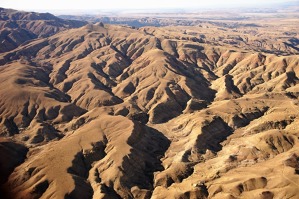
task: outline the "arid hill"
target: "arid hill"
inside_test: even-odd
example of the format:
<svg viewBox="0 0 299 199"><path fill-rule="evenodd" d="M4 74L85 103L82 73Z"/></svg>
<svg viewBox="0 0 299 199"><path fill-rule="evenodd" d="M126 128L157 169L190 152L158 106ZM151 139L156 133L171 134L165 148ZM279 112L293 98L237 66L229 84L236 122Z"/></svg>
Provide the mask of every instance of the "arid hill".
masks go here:
<svg viewBox="0 0 299 199"><path fill-rule="evenodd" d="M180 37L183 41L192 38L193 41L219 46L235 47L247 50L251 50L279 55L299 54L299 44L298 35L299 29L297 25L299 14L295 13L291 15L281 12L281 15L276 16L276 12L271 15L250 13L245 13L242 15L238 13L212 13L211 12L198 14L194 13L190 14L161 14L156 17L154 16L148 17L149 14L137 14L130 17L125 15L104 17L98 16L68 16L70 15L59 16L65 19L72 19L85 20L94 23L100 22L112 24L123 25L140 28L144 28L148 33L156 35L156 32L162 33L166 30L152 27L165 27L174 26L171 30L167 28L167 33L170 33L169 37L179 39L178 33L186 35Z"/></svg>
<svg viewBox="0 0 299 199"><path fill-rule="evenodd" d="M227 32L203 27L150 27L136 28L98 23L64 31L48 37L36 39L8 52L0 54L0 152L2 193L8 198L195 198L257 198L262 199L299 198L299 144L298 139L299 111L299 58L295 49L283 44L279 40L269 39L264 46L254 46L250 41L234 45L213 38L228 38ZM264 52L266 47L279 50L284 53ZM258 41L261 37L252 38L243 31L242 36Z"/></svg>
<svg viewBox="0 0 299 199"><path fill-rule="evenodd" d="M61 31L71 28L77 28L82 26L86 24L86 22L75 20L64 20L54 16L54 15L47 13L24 12L10 9L0 8L0 42L1 44L0 53L9 51L14 49L25 42L33 39L47 37Z"/></svg>

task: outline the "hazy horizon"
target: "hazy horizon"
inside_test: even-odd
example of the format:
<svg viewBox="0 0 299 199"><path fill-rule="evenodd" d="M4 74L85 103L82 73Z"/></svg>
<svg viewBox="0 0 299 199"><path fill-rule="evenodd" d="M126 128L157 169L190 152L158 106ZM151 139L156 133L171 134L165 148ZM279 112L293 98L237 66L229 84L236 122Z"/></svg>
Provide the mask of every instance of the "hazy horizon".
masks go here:
<svg viewBox="0 0 299 199"><path fill-rule="evenodd" d="M139 1L138 2L131 0L126 1L116 0L104 1L87 0L83 1L75 0L67 0L61 1L55 0L44 2L46 1L26 0L5 0L0 2L0 7L16 9L20 10L33 11L42 11L65 10L72 10L76 11L89 10L155 10L188 9L207 8L205 9L214 8L225 8L223 9L238 7L268 6L269 7L277 5L277 4L293 2L299 2L298 0L266 0L262 1L256 0L252 0L248 2L242 2L239 0L229 0L225 1L217 0L211 0L207 1L203 0L182 0L176 1L166 0Z"/></svg>

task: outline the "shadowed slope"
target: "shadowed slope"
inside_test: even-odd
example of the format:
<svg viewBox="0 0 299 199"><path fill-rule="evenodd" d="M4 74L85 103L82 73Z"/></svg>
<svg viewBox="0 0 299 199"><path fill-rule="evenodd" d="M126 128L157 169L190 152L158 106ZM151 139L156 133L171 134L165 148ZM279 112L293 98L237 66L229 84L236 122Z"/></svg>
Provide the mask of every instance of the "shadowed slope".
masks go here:
<svg viewBox="0 0 299 199"><path fill-rule="evenodd" d="M24 12L10 9L0 8L0 39L1 45L0 52L6 52L12 50L16 48L22 44L30 40L42 37L47 37L61 31L71 28L77 28L86 24L86 22L71 20L65 20L58 18L51 14L47 13Z"/></svg>
<svg viewBox="0 0 299 199"><path fill-rule="evenodd" d="M0 119L1 135L23 143L30 148L25 162L18 166L9 177L6 185L20 198L179 198L250 198L251 195L257 198L268 198L297 197L298 165L298 134L297 129L298 121L298 56L294 55L283 56L243 50L236 47L218 46L200 42L189 35L183 33L184 27L169 27L159 28L149 27L137 29L123 26L104 25L99 23L61 32L49 37L35 40L9 52L0 54ZM197 27L192 31L201 31Z"/></svg>

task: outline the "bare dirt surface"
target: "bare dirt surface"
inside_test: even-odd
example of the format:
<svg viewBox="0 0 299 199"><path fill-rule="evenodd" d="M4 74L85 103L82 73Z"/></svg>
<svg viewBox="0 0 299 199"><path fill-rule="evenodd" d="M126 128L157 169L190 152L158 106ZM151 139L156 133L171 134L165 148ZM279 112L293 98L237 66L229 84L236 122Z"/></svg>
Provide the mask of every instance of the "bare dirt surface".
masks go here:
<svg viewBox="0 0 299 199"><path fill-rule="evenodd" d="M25 42L38 38L47 37L61 31L72 28L77 28L82 26L87 23L83 21L73 20L64 20L54 16L54 15L47 13L26 12L16 11L18 10L0 8L0 42L1 44L0 53L6 52L14 49Z"/></svg>
<svg viewBox="0 0 299 199"><path fill-rule="evenodd" d="M1 192L8 198L152 198L255 198L264 199L299 198L299 132L299 89L298 22L287 18L277 23L254 27L243 26L220 28L219 24L208 23L196 26L136 27L98 23L59 32L53 35L29 41L9 51L0 54L0 145ZM1 51L5 48L2 42Z"/></svg>

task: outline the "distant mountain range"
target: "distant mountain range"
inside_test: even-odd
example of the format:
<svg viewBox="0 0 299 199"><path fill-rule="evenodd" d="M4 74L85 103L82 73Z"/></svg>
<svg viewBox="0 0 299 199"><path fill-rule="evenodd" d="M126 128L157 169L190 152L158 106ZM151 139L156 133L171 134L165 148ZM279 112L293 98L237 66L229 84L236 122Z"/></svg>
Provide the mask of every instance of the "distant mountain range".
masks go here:
<svg viewBox="0 0 299 199"><path fill-rule="evenodd" d="M26 12L9 9L0 8L0 43L1 45L0 52L4 52L9 51L16 48L21 44L25 42L33 39L47 37L61 31L71 28L77 28L82 26L86 24L86 22L75 20L66 20L56 17L52 14L46 13Z"/></svg>

